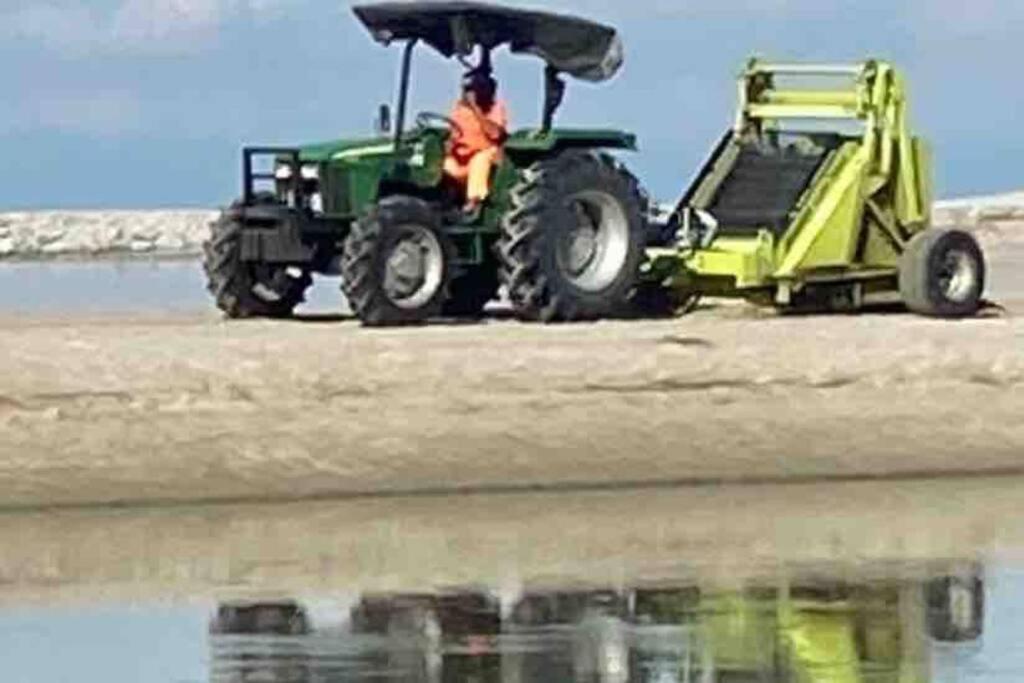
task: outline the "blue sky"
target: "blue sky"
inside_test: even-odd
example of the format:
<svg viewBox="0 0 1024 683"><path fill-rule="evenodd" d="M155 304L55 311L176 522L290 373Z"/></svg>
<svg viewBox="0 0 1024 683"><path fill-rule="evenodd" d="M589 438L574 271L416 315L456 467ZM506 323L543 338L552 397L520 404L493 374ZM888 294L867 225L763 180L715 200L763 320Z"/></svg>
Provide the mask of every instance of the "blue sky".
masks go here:
<svg viewBox="0 0 1024 683"><path fill-rule="evenodd" d="M294 143L369 132L377 103L392 100L398 53L375 46L353 19L344 0L2 0L0 15L0 143L7 161L0 181L0 208L209 206L223 204L238 192L238 149L245 143ZM1024 4L1002 0L919 0L911 3L888 0L559 0L533 5L574 11L619 25L627 45L627 66L617 79L606 85L572 84L561 123L611 125L639 133L643 149L628 162L658 198L673 200L731 118L735 91L733 77L746 57L754 53L778 59L857 60L869 55L892 59L909 73L915 124L935 145L939 190L946 195L1015 189L1024 186L1024 141L1018 112L1024 111L1024 89L1019 82ZM539 114L539 66L528 58L499 58L503 86L518 124L534 124ZM417 64L413 103L418 109L447 109L454 92L459 69L422 50Z"/></svg>

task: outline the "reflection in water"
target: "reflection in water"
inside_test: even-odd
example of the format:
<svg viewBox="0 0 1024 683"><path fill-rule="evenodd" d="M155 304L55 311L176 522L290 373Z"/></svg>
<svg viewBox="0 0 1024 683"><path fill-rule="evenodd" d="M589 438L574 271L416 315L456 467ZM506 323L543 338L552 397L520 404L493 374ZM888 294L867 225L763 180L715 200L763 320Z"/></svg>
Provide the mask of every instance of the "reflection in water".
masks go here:
<svg viewBox="0 0 1024 683"><path fill-rule="evenodd" d="M277 603L221 604L210 624L212 655L211 679L227 681L311 681L312 663L314 659L305 638L310 635L310 627L305 610L295 602Z"/></svg>
<svg viewBox="0 0 1024 683"><path fill-rule="evenodd" d="M101 680L111 683L310 681L325 683L430 681L723 683L763 681L802 683L997 683L1021 680L1024 657L1017 635L1024 626L1024 574L1014 572L1024 558L1024 515L1020 514L1019 478L972 481L888 482L486 496L362 499L276 505L45 511L0 515L0 599L15 609L0 611L0 659L8 669L3 681ZM976 558L988 558L994 568L985 589L990 620L980 641L982 606L980 584L962 579L924 583Z"/></svg>
<svg viewBox="0 0 1024 683"><path fill-rule="evenodd" d="M378 648L370 658L378 677L394 680L431 682L436 681L484 681L499 680L501 661L499 651L502 618L500 601L494 596L484 593L469 592L430 596L366 597L352 610L351 627L353 634L377 637Z"/></svg>
<svg viewBox="0 0 1024 683"><path fill-rule="evenodd" d="M984 619L984 584L976 574L924 582L891 582L856 584L819 580L725 591L706 591L693 586L632 588L627 590L525 591L514 595L477 591L414 595L362 596L340 620L344 627L318 630L298 602L221 604L211 620L211 679L223 683L250 681L293 683L364 681L431 683L527 683L557 681L588 683L924 683L933 679L929 663L937 643L967 643L981 638Z"/></svg>

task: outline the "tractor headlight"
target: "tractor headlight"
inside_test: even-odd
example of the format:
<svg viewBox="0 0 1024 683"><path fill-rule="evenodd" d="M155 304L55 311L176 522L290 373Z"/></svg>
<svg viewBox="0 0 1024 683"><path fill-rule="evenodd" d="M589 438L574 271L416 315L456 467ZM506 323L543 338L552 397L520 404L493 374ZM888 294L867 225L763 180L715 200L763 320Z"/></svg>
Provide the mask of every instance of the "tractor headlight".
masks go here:
<svg viewBox="0 0 1024 683"><path fill-rule="evenodd" d="M293 170L290 164L279 164L274 171L274 176L277 181L287 181L291 179L293 175Z"/></svg>
<svg viewBox="0 0 1024 683"><path fill-rule="evenodd" d="M319 166L315 165L303 165L300 172L303 180L310 181L315 181L319 180Z"/></svg>

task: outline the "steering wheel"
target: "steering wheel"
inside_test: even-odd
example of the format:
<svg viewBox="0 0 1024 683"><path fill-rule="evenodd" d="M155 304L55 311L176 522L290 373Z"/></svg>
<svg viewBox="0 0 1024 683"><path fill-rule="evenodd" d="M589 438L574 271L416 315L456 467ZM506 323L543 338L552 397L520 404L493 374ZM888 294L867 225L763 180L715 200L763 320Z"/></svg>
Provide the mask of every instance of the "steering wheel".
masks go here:
<svg viewBox="0 0 1024 683"><path fill-rule="evenodd" d="M433 112L422 112L417 115L415 122L417 127L421 129L431 128L431 124L442 124L460 135L464 134L461 126L449 117Z"/></svg>

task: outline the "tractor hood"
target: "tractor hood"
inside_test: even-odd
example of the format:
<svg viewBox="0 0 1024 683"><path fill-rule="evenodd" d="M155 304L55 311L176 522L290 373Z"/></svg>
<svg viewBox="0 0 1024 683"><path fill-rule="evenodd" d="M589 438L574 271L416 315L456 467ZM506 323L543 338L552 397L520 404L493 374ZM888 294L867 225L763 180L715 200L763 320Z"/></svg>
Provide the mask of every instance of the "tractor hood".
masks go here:
<svg viewBox="0 0 1024 683"><path fill-rule="evenodd" d="M447 57L469 55L476 45L489 50L507 44L512 52L537 56L558 71L584 80L599 82L612 78L623 65L623 45L615 29L583 19L544 12L520 10L474 2L389 2L355 7L354 11L378 42L387 44L393 41L422 40Z"/></svg>
<svg viewBox="0 0 1024 683"><path fill-rule="evenodd" d="M323 163L334 161L353 160L375 156L388 155L394 153L395 147L393 138L388 137L377 137L361 139L347 139L307 144L299 147L301 161L315 163Z"/></svg>

